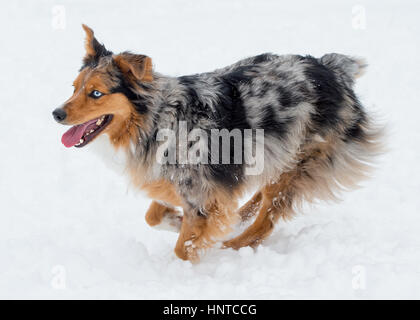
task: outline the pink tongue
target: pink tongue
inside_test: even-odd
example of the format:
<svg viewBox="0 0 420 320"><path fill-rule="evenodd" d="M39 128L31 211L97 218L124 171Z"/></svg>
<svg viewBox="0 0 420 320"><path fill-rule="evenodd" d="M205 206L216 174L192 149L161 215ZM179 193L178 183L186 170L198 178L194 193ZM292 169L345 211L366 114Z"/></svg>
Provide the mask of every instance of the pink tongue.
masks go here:
<svg viewBox="0 0 420 320"><path fill-rule="evenodd" d="M79 125L74 126L64 133L61 140L64 146L68 148L73 146L79 142L87 128L90 124L95 123L98 119L94 119Z"/></svg>

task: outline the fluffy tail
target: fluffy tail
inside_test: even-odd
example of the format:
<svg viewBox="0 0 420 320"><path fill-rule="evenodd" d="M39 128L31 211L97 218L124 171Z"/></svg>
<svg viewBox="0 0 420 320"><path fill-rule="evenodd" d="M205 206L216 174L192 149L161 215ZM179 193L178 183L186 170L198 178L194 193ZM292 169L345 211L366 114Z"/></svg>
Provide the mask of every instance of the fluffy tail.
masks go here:
<svg viewBox="0 0 420 320"><path fill-rule="evenodd" d="M366 61L362 58L356 58L341 54L334 53L330 53L325 55L320 58L320 62L333 71L347 84L351 86L354 84L355 79L360 77L365 73L367 65Z"/></svg>

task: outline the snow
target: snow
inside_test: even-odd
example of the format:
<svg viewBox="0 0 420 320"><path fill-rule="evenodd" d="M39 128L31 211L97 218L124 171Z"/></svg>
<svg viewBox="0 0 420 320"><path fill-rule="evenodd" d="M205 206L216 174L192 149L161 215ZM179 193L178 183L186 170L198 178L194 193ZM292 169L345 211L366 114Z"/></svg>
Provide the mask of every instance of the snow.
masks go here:
<svg viewBox="0 0 420 320"><path fill-rule="evenodd" d="M418 79L420 22L418 1L288 1L215 0L209 1L164 0L119 2L111 1L26 1L0 3L1 56L0 129L0 298L163 298L186 299L209 298L231 299L356 298L420 298L420 182L419 161L420 132L418 125L420 83ZM318 56L328 52L338 52L365 57L370 64L367 73L358 81L357 90L365 106L389 125L388 153L379 159L374 176L355 192L343 194L341 203L321 203L307 207L292 222L279 222L273 235L258 249L244 248L238 251L216 249L209 251L198 265L176 259L173 250L177 234L148 227L143 218L150 200L128 187L126 178L111 170L88 149L65 149L59 140L65 128L53 122L51 111L67 99L72 91L71 84L77 73L83 53L82 22L94 29L99 40L115 52L129 50L151 56L158 71L172 75L177 75L208 71L231 63L248 56L264 52L310 54ZM65 28L60 30L60 11L65 8Z"/></svg>

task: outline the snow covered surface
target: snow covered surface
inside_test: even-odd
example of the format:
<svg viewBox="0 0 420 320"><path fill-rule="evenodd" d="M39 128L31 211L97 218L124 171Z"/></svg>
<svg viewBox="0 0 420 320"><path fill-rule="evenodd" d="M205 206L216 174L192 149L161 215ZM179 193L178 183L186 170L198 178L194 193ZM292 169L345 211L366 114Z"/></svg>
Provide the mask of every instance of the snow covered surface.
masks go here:
<svg viewBox="0 0 420 320"><path fill-rule="evenodd" d="M1 60L0 65L0 298L176 298L183 299L212 298L278 298L420 298L420 189L419 70L420 1L241 1L237 0L185 1L156 0L150 1L27 1L0 2ZM270 239L257 250L246 248L239 250L211 250L198 266L177 259L173 252L177 234L152 229L145 224L144 214L151 200L127 187L126 179L115 173L87 149L65 149L59 141L65 128L52 121L51 110L69 98L83 52L82 22L94 29L99 40L114 52L130 50L152 56L156 70L173 76L206 71L232 63L244 57L264 52L310 54L318 56L328 52L338 52L365 57L370 64L367 74L358 81L357 90L367 108L378 112L389 125L389 152L379 160L373 178L363 184L363 188L343 195L343 202L330 204L323 203L308 207L291 222L280 222ZM65 6L65 29L60 29L60 7Z"/></svg>

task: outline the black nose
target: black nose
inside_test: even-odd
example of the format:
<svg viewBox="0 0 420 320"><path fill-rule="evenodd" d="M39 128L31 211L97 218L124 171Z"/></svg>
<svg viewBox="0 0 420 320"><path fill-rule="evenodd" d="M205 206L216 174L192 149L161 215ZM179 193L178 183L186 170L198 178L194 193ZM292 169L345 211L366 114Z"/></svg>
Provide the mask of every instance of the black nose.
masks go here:
<svg viewBox="0 0 420 320"><path fill-rule="evenodd" d="M56 108L52 113L53 116L56 121L59 122L63 121L66 117L67 115L65 111L61 108Z"/></svg>

